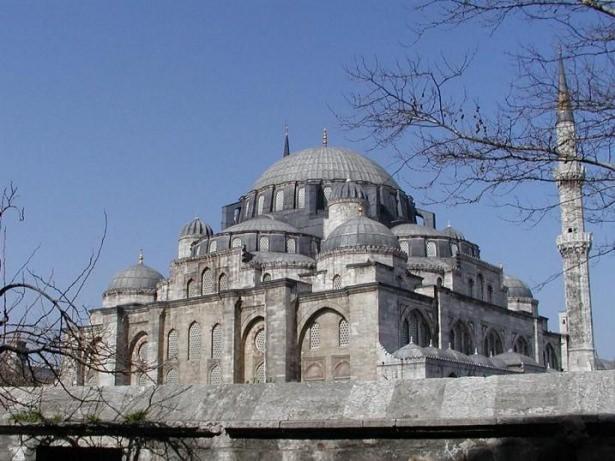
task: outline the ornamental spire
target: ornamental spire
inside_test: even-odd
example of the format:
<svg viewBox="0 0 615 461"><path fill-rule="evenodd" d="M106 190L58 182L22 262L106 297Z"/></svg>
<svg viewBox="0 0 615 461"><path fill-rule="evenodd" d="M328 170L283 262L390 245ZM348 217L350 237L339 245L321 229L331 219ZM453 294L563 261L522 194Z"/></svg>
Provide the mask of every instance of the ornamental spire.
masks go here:
<svg viewBox="0 0 615 461"><path fill-rule="evenodd" d="M327 146L328 144L328 136L327 129L325 128L323 129L322 140L322 145Z"/></svg>
<svg viewBox="0 0 615 461"><path fill-rule="evenodd" d="M144 250L140 249L138 259L138 264L141 264L141 266L144 262L144 258L143 251Z"/></svg>
<svg viewBox="0 0 615 461"><path fill-rule="evenodd" d="M286 157L290 155L289 145L288 126L286 123L284 131L285 135L283 151L283 157Z"/></svg>
<svg viewBox="0 0 615 461"><path fill-rule="evenodd" d="M569 90L567 83L563 58L560 50L559 61L559 79L558 92L557 115L557 123L564 122L574 122Z"/></svg>

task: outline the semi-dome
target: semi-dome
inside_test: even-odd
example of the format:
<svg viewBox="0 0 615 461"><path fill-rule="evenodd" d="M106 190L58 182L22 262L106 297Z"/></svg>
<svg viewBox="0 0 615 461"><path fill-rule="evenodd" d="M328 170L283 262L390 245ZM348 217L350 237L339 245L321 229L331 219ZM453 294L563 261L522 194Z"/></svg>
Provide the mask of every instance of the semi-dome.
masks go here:
<svg viewBox="0 0 615 461"><path fill-rule="evenodd" d="M261 215L261 216L242 222L226 228L221 233L261 232L276 232L297 233L301 232L295 227L282 221L276 219L269 215Z"/></svg>
<svg viewBox="0 0 615 461"><path fill-rule="evenodd" d="M208 237L213 235L213 231L211 227L207 224L202 222L200 218L196 217L190 222L185 225L182 229L180 233L180 238L185 237Z"/></svg>
<svg viewBox="0 0 615 461"><path fill-rule="evenodd" d="M404 223L393 227L391 230L396 236L401 237L422 237L426 236L433 237L442 237L445 235L441 232L434 228L418 224L412 223Z"/></svg>
<svg viewBox="0 0 615 461"><path fill-rule="evenodd" d="M337 227L333 230L326 240L323 241L321 249L323 252L343 248L362 246L369 246L400 250L399 242L397 238L385 225L364 216L359 216L348 220Z"/></svg>
<svg viewBox="0 0 615 461"><path fill-rule="evenodd" d="M338 183L333 187L329 202L337 200L346 200L351 199L367 201L367 196L363 188L357 183L348 179L347 181L342 183Z"/></svg>
<svg viewBox="0 0 615 461"><path fill-rule="evenodd" d="M115 274L110 283L106 291L115 290L155 290L158 282L164 279L162 275L154 269L144 264L141 256L138 264L129 267Z"/></svg>
<svg viewBox="0 0 615 461"><path fill-rule="evenodd" d="M268 168L254 184L252 189L260 189L267 186L280 184L288 182L299 182L309 180L343 180L350 179L354 181L365 182L382 185L387 185L399 190L399 186L389 173L377 163L358 153L347 149L323 145L319 147L307 149L282 158Z"/></svg>
<svg viewBox="0 0 615 461"><path fill-rule="evenodd" d="M504 276L503 284L507 289L508 293L508 297L519 298L533 298L533 295L531 291L524 282L517 278L507 275Z"/></svg>

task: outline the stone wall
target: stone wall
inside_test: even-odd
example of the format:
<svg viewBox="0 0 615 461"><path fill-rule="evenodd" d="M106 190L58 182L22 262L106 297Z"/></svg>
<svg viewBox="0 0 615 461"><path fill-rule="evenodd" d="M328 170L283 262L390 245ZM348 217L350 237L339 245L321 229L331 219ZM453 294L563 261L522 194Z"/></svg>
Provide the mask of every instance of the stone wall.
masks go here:
<svg viewBox="0 0 615 461"><path fill-rule="evenodd" d="M295 383L251 385L72 388L70 397L60 388L12 391L12 397L37 403L32 409L2 399L8 410L0 416L0 461L34 459L37 444L74 442L83 446L136 447L137 441L144 459L184 459L292 459L361 460L366 459L440 460L550 459L571 460L613 459L615 455L615 371L558 373L480 378L439 379L374 383ZM169 446L177 452L173 458Z"/></svg>

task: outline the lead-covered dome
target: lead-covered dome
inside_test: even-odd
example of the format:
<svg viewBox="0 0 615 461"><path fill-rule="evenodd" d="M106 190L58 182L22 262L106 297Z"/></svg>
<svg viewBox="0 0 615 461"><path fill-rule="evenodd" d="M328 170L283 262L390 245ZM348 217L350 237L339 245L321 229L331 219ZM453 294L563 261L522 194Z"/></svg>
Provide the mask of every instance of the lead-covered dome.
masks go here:
<svg viewBox="0 0 615 461"><path fill-rule="evenodd" d="M367 201L368 199L366 194L364 190L360 185L353 181L347 180L346 182L337 184L333 187L329 202L332 202L338 200L360 200Z"/></svg>
<svg viewBox="0 0 615 461"><path fill-rule="evenodd" d="M400 250L400 246L397 238L385 225L364 216L359 216L348 220L337 227L333 230L326 240L323 241L321 251L324 252L344 248L367 246Z"/></svg>
<svg viewBox="0 0 615 461"><path fill-rule="evenodd" d="M276 219L269 215L263 215L225 228L221 233L233 233L256 232L274 232L297 233L301 233L298 229L291 225L282 221Z"/></svg>
<svg viewBox="0 0 615 461"><path fill-rule="evenodd" d="M533 298L533 295L531 291L524 282L517 278L507 275L504 276L503 284L507 289L508 293L508 297L519 298Z"/></svg>
<svg viewBox="0 0 615 461"><path fill-rule="evenodd" d="M182 229L180 233L180 238L185 237L209 237L213 235L213 231L211 227L207 224L202 222L200 218L196 217L190 222L185 225Z"/></svg>
<svg viewBox="0 0 615 461"><path fill-rule="evenodd" d="M323 145L319 147L307 149L282 158L268 168L254 184L252 189L260 189L267 186L280 184L288 182L312 180L348 180L386 185L399 189L398 185L389 173L376 163L362 155L347 149Z"/></svg>
<svg viewBox="0 0 615 461"><path fill-rule="evenodd" d="M146 265L141 261L137 264L129 267L115 274L110 283L106 291L117 290L143 290L147 291L151 290L155 290L158 282L164 279L162 275L154 269Z"/></svg>

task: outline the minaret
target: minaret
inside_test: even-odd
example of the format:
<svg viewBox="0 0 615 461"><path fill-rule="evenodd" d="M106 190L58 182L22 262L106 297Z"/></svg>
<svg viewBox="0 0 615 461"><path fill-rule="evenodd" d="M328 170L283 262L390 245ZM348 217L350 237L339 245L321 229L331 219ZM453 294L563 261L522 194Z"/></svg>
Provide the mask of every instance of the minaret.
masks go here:
<svg viewBox="0 0 615 461"><path fill-rule="evenodd" d="M584 168L578 160L575 138L575 125L563 62L560 55L559 81L556 132L559 161L554 175L559 188L561 219L561 233L557 238L556 242L563 259L563 269L568 336L568 371L587 371L596 369L596 357L594 345L588 261L588 256L592 240L591 234L585 232L584 223L583 195L582 190L585 174Z"/></svg>

